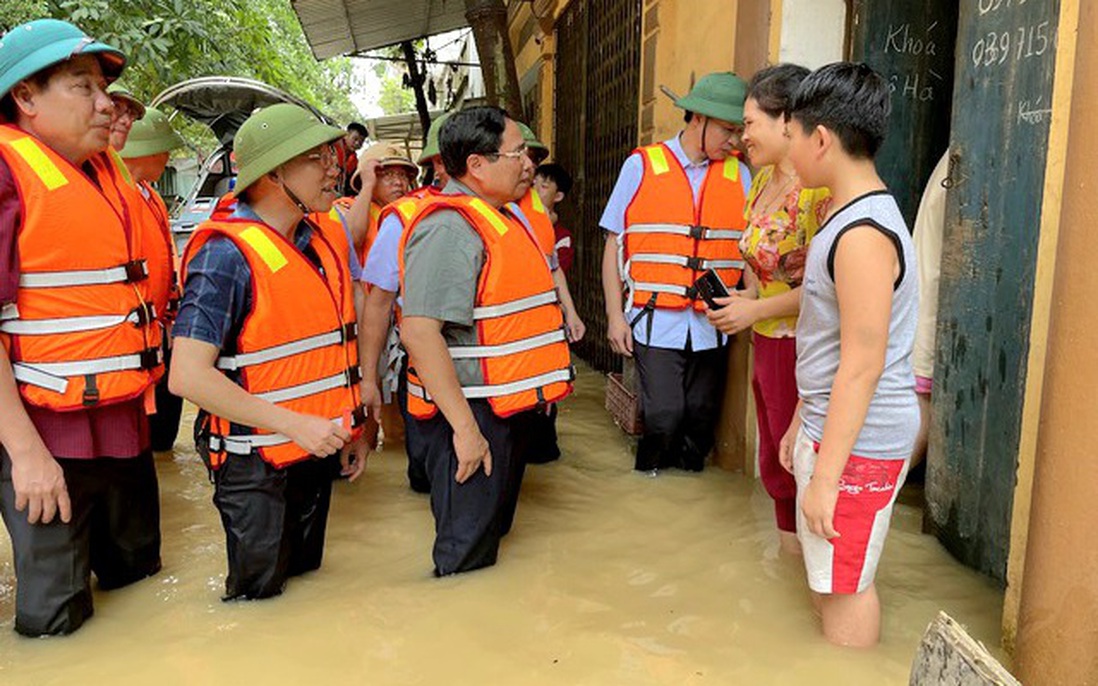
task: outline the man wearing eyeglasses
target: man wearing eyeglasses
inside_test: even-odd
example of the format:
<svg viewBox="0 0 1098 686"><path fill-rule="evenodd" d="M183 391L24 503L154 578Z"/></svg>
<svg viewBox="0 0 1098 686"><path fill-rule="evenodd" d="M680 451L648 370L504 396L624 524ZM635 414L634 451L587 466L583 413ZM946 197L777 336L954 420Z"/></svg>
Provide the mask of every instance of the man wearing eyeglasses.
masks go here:
<svg viewBox="0 0 1098 686"><path fill-rule="evenodd" d="M255 112L240 128L233 143L240 171L234 194L239 200L231 217L201 223L189 242L183 258L184 294L173 330L174 350L169 389L201 407L196 442L214 480L214 499L225 529L228 563L224 600L265 598L280 594L288 578L320 568L333 479L337 472L354 480L363 470L368 449L362 430L364 415L360 402L354 289L346 259L349 242L342 227L313 222L310 215L328 212L338 194L339 168L331 143L343 134L294 104L277 104Z"/></svg>
<svg viewBox="0 0 1098 686"><path fill-rule="evenodd" d="M480 106L452 114L440 131L440 153L451 179L441 193L421 199L401 239L400 270L403 299L402 340L408 352L408 411L427 447L426 460L436 532L433 554L436 576L465 572L495 564L501 537L510 530L521 483L523 456L533 413L570 394L573 375L560 307L547 262L534 238L502 207L522 196L533 168L519 126L500 109Z"/></svg>
<svg viewBox="0 0 1098 686"><path fill-rule="evenodd" d="M738 243L743 228L745 199L751 183L749 169L733 155L742 128L746 83L731 72L702 76L689 94L674 103L685 111L685 128L666 142L640 148L626 160L599 223L606 232L602 272L610 345L615 352L635 360L644 428L635 459L635 469L655 477L659 469L671 467L700 472L714 444L714 431L722 399L727 357L724 337L707 321L705 304L693 284L708 270L713 269L730 291L737 285L743 266Z"/></svg>

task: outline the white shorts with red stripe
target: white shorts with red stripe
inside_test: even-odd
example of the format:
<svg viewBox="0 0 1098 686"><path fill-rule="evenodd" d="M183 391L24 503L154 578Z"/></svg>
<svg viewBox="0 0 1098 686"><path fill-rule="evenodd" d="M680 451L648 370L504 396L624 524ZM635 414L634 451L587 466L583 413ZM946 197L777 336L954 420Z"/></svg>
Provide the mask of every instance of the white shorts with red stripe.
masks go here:
<svg viewBox="0 0 1098 686"><path fill-rule="evenodd" d="M802 429L798 435L793 458L794 472L797 488L797 534L802 546L809 586L815 592L823 594L854 594L866 590L873 581L889 528L893 506L908 469L908 460L874 459L851 455L840 479L840 490L832 525L841 536L830 541L810 532L801 507L803 496L815 468L818 448Z"/></svg>

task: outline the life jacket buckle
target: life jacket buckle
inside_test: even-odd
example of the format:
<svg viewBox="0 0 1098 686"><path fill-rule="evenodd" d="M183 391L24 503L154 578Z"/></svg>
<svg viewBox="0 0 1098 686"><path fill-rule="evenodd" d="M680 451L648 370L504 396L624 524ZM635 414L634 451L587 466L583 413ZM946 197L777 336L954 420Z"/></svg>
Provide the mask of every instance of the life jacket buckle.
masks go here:
<svg viewBox="0 0 1098 686"><path fill-rule="evenodd" d="M366 420L366 412L364 406L358 405L351 413L351 428L356 428L364 424Z"/></svg>
<svg viewBox="0 0 1098 686"><path fill-rule="evenodd" d="M686 288L685 297L690 300L697 300L699 294L696 285L691 285Z"/></svg>
<svg viewBox="0 0 1098 686"><path fill-rule="evenodd" d="M85 388L82 395L82 404L86 407L91 407L97 405L100 400L100 394L96 382L96 378L94 374L85 374Z"/></svg>
<svg viewBox="0 0 1098 686"><path fill-rule="evenodd" d="M353 367L349 367L346 371L347 386L350 387L361 382L363 378L363 374L359 366L355 366Z"/></svg>
<svg viewBox="0 0 1098 686"><path fill-rule="evenodd" d="M694 256L687 258L687 268L695 271L699 271L703 269L704 261L701 257Z"/></svg>
<svg viewBox="0 0 1098 686"><path fill-rule="evenodd" d="M134 324L135 328L141 328L147 326L151 323L156 320L156 314L155 305L150 302L144 302L129 313L131 317L136 317Z"/></svg>
<svg viewBox="0 0 1098 686"><path fill-rule="evenodd" d="M706 234L709 230L709 227L699 225L695 226L690 226L690 237L695 240L700 240L704 238Z"/></svg>
<svg viewBox="0 0 1098 686"><path fill-rule="evenodd" d="M161 365L163 359L161 348L149 348L139 352L140 360L140 368L144 370L151 370Z"/></svg>
<svg viewBox="0 0 1098 686"><path fill-rule="evenodd" d="M342 327L341 334L341 343L348 343L357 340L358 330L358 326L357 322L349 322Z"/></svg>
<svg viewBox="0 0 1098 686"><path fill-rule="evenodd" d="M148 278L149 274L146 262L143 258L128 262L123 265L126 275L126 283L136 283L144 280Z"/></svg>

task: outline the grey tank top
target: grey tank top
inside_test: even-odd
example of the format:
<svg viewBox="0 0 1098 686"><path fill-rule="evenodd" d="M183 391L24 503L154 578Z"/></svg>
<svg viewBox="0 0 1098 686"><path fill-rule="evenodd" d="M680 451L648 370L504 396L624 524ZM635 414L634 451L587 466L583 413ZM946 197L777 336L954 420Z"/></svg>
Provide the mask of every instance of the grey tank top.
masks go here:
<svg viewBox="0 0 1098 686"><path fill-rule="evenodd" d="M797 330L797 353L796 378L802 405L801 415L804 431L814 441L821 441L833 384L840 361L840 322L836 288L832 271L835 249L840 238L848 229L861 225L873 225L895 241L900 261L900 276L894 288L884 369L869 407L865 421L852 452L863 457L881 459L907 459L911 454L920 420L911 361L918 309L917 274L913 244L902 215L893 197L886 190L862 195L835 213L814 237L808 250Z"/></svg>

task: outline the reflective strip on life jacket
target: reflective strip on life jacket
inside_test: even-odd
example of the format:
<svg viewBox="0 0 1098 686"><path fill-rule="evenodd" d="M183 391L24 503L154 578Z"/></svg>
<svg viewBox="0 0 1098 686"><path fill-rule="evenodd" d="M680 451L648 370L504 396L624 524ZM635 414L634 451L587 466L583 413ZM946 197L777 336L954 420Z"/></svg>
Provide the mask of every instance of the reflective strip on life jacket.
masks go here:
<svg viewBox="0 0 1098 686"><path fill-rule="evenodd" d="M249 435L229 436L209 435L208 444L211 453L219 453L224 452L236 455L246 456L251 454L254 449L267 448L293 443L291 439L280 433L268 433ZM365 411L361 408L351 414L352 421L350 427L345 427L348 431L362 425L365 420ZM331 418L332 424L343 425L344 417Z"/></svg>
<svg viewBox="0 0 1098 686"><path fill-rule="evenodd" d="M148 277L148 269L143 258L126 264L106 269L24 273L20 275L19 286L23 288L54 288L140 282Z"/></svg>
<svg viewBox="0 0 1098 686"><path fill-rule="evenodd" d="M696 258L674 255L651 253L634 254L629 260L627 264L640 262L675 265L701 271L708 269L743 269L745 264L743 260L710 259Z"/></svg>
<svg viewBox="0 0 1098 686"><path fill-rule="evenodd" d="M452 359L479 359L511 355L560 342L567 342L567 336L563 330L558 330L503 344L483 346L455 346L447 348Z"/></svg>
<svg viewBox="0 0 1098 686"><path fill-rule="evenodd" d="M156 318L155 308L151 306L144 308L139 308L126 315L100 315L69 317L65 318L32 320L6 319L0 321L0 332L15 335L43 335L71 333L111 328L128 322L136 326L143 326Z"/></svg>
<svg viewBox="0 0 1098 686"><path fill-rule="evenodd" d="M506 316L545 305L560 302L555 289L524 298L497 305L490 306L474 307L473 314L474 320L488 319Z"/></svg>
<svg viewBox="0 0 1098 686"><path fill-rule="evenodd" d="M491 385L463 386L462 391L465 398L470 399L480 399L504 396L539 388L552 383L565 382L572 382L575 378L575 371L573 367L560 370L556 370L540 375L507 383ZM408 386L408 393L429 402L433 399L421 385L413 383L410 376Z"/></svg>
<svg viewBox="0 0 1098 686"><path fill-rule="evenodd" d="M743 234L743 230L715 229L705 227L674 224L646 223L648 224L635 224L626 228L625 232L635 234L654 234L663 233L684 236L706 240L739 240Z"/></svg>
<svg viewBox="0 0 1098 686"><path fill-rule="evenodd" d="M124 355L83 361L50 363L39 363L31 364L20 362L12 362L13 376L17 381L60 393L64 393L68 385L67 377L85 376L134 370L145 370L154 368L163 362L162 349L154 348L138 354Z"/></svg>
<svg viewBox="0 0 1098 686"><path fill-rule="evenodd" d="M216 364L217 368L222 370L235 371L248 366L270 362L292 356L309 352L333 345L340 345L355 340L357 336L357 323L352 323L346 327L330 332L252 352L230 356L219 357Z"/></svg>
<svg viewBox="0 0 1098 686"><path fill-rule="evenodd" d="M361 375L357 367L328 377L292 386L270 391L254 394L261 399L273 403L285 402L321 393L325 391L352 385L361 381Z"/></svg>

